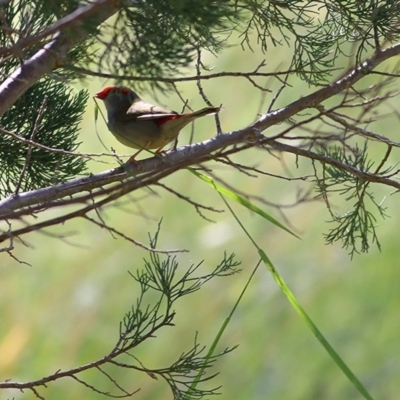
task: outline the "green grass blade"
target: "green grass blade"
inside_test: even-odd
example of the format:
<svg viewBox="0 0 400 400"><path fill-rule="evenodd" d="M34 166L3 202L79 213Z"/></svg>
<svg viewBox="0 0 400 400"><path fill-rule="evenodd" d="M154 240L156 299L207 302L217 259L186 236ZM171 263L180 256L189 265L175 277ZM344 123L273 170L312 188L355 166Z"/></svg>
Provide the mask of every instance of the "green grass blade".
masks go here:
<svg viewBox="0 0 400 400"><path fill-rule="evenodd" d="M205 366L212 355L213 355L218 344L233 315L236 310L248 287L257 270L261 263L262 259L261 258L253 270L238 298L227 318L225 320L217 333L216 337L214 339L206 356L206 359L204 364ZM204 372L205 368L204 366L202 369L200 369L194 381L186 394L184 399L190 399L190 395L196 387L200 380Z"/></svg>
<svg viewBox="0 0 400 400"><path fill-rule="evenodd" d="M300 304L285 282L279 274L270 260L262 249L258 248L258 252L264 263L270 271L281 290L285 295L297 313L305 322L311 331L342 371L364 397L369 400L373 400L372 396L368 392L352 371L350 369L339 355L330 344Z"/></svg>
<svg viewBox="0 0 400 400"><path fill-rule="evenodd" d="M278 221L270 215L243 197L235 193L228 189L223 187L215 182L212 178L198 172L191 168L188 168L190 172L208 184L216 190L221 194L231 198L238 203L242 205L248 209L256 213L276 226L284 230L299 239L301 238L293 232Z"/></svg>
<svg viewBox="0 0 400 400"><path fill-rule="evenodd" d="M358 391L368 400L373 400L372 396L371 396L359 380L334 349L320 331L309 316L302 307L294 295L276 269L266 254L258 245L244 226L222 194L220 193L221 197L231 213L246 234L257 249L258 252L262 260L273 276L278 285L294 309L303 320L317 339L325 349L333 360Z"/></svg>

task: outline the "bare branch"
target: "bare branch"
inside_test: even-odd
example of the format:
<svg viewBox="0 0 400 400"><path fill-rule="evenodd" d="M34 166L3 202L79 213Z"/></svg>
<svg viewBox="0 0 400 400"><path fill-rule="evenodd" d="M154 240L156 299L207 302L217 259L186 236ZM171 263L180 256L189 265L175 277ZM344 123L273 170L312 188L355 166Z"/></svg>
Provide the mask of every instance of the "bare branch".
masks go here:
<svg viewBox="0 0 400 400"><path fill-rule="evenodd" d="M85 214L84 218L98 226L107 230L117 235L139 247L140 247L148 251L153 252L164 254L179 253L184 252L188 252L188 250L180 249L165 250L161 250L150 248L152 247L147 246L142 243L135 240L127 236L121 232L107 225L103 222L99 222L92 218L86 215Z"/></svg>

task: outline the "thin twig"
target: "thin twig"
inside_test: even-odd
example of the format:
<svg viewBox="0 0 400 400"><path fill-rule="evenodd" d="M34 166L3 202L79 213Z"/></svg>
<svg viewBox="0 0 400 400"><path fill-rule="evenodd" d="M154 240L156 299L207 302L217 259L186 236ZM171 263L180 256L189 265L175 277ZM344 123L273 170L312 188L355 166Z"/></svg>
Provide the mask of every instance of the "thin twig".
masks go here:
<svg viewBox="0 0 400 400"><path fill-rule="evenodd" d="M38 114L33 127L32 132L30 136L30 142L34 142L36 134L37 134L47 103L48 97L44 96L42 103L38 111ZM26 159L19 178L19 181L17 185L15 190L15 194L18 194L24 177L29 165L33 149L32 145L28 145L28 151L27 149Z"/></svg>

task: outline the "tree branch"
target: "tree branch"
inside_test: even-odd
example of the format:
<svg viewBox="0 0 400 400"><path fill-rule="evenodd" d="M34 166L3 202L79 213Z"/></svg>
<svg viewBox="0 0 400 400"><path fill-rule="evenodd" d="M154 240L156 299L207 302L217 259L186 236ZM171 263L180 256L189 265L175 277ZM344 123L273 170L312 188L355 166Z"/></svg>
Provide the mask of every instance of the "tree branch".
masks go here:
<svg viewBox="0 0 400 400"><path fill-rule="evenodd" d="M133 164L125 164L124 166L97 174L44 188L10 196L0 202L0 216L4 216L18 209L46 202L53 201L85 191L89 191L112 183L121 181L146 172L163 169L167 166L179 164L182 168L191 165L202 163L226 154L236 153L237 149L224 153L226 147L242 143L246 143L240 150L262 144L268 144L273 148L314 159L346 169L346 165L337 165L337 161L328 159L309 151L282 144L272 138L267 138L260 133L272 126L284 122L300 112L310 108L317 108L319 104L350 87L360 80L380 64L390 58L400 54L400 42L373 55L360 65L346 73L343 77L307 96L301 98L284 107L262 115L259 119L246 128L220 135L196 144L185 146L162 156L152 157ZM399 188L399 183L384 177L377 177L373 174L363 173L359 177ZM348 172L356 175L360 172L349 167Z"/></svg>
<svg viewBox="0 0 400 400"><path fill-rule="evenodd" d="M77 44L81 42L87 37L89 33L83 29L81 21L83 17L88 18L89 24L99 25L118 11L121 1L119 0L98 0L90 4L83 6L67 17L65 17L68 21L68 28L60 34L60 30L55 34L55 38L45 45L30 58L22 63L0 86L0 118L17 100L24 93L38 80L44 75L62 66L69 51ZM75 18L72 22L69 18ZM65 27L62 23L59 27Z"/></svg>
<svg viewBox="0 0 400 400"><path fill-rule="evenodd" d="M161 156L152 157L133 164L127 164L112 170L48 187L19 194L14 194L0 202L0 220L20 219L25 215L68 204L87 203L84 207L59 217L33 224L27 223L25 227L12 231L3 232L0 236L0 242L40 229L58 224L77 217L85 217L88 212L99 208L139 188L155 184L161 179L180 169L193 165L197 165L215 159L223 158L251 147L259 146L293 154L333 166L346 171L356 177L365 181L379 183L400 189L400 183L389 178L394 174L385 176L360 170L337 159L300 147L291 146L280 141L294 127L272 137L266 137L260 133L272 126L283 123L302 111L311 108L318 109L323 101L347 90L382 62L400 53L400 43L378 52L331 84L293 102L285 107L267 112L251 125L245 128L225 134L220 134L208 140L181 148ZM83 192L90 192L81 196L73 196ZM62 201L58 201L68 196L72 197ZM100 200L93 201L99 197L104 197Z"/></svg>

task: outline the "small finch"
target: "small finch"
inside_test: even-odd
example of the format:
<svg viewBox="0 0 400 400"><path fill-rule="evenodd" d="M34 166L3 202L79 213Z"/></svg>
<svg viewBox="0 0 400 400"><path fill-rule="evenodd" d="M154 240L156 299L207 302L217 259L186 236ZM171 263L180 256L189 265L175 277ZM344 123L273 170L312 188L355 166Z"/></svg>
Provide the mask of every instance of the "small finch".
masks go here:
<svg viewBox="0 0 400 400"><path fill-rule="evenodd" d="M179 113L145 102L133 91L127 87L119 86L108 86L94 96L97 98L103 100L107 111L108 127L111 132L122 144L140 150L131 157L129 161L133 161L139 152L144 149L157 149L155 153L160 153L164 146L177 138L181 129L191 122L198 118L220 112L221 107L207 107L194 112Z"/></svg>

